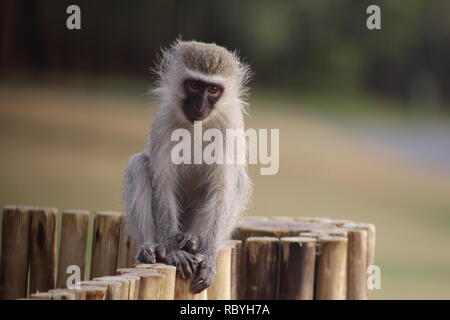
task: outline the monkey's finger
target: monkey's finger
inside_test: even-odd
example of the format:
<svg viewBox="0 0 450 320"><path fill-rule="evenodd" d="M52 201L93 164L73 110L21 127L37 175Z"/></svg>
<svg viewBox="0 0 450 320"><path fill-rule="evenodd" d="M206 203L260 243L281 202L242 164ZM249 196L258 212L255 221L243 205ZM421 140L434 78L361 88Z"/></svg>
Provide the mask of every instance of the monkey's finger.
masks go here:
<svg viewBox="0 0 450 320"><path fill-rule="evenodd" d="M196 250L198 245L198 241L194 238L192 238L185 244L183 249L188 252L194 254Z"/></svg>
<svg viewBox="0 0 450 320"><path fill-rule="evenodd" d="M196 262L199 263L200 263L205 260L205 256L201 254L196 254L195 257Z"/></svg>
<svg viewBox="0 0 450 320"><path fill-rule="evenodd" d="M190 255L189 256L187 259L192 272L192 275L195 274L197 269L198 269L199 263L196 256Z"/></svg>
<svg viewBox="0 0 450 320"><path fill-rule="evenodd" d="M186 275L185 274L182 266L178 259L177 260L176 266L178 274L184 279L186 279Z"/></svg>
<svg viewBox="0 0 450 320"><path fill-rule="evenodd" d="M197 277L194 280L191 285L191 291L194 293L198 293L202 291L208 287L211 283L213 275L213 273L210 268L206 267L204 267L200 269L200 270Z"/></svg>
<svg viewBox="0 0 450 320"><path fill-rule="evenodd" d="M156 257L161 260L165 261L166 256L166 252L165 248L160 246L156 246L155 251Z"/></svg>
<svg viewBox="0 0 450 320"><path fill-rule="evenodd" d="M138 257L138 261L142 263L155 263L156 261L155 262L154 252L148 247L142 247L139 252Z"/></svg>
<svg viewBox="0 0 450 320"><path fill-rule="evenodd" d="M186 235L185 233L183 237L179 242L179 248L180 248L184 250L186 250L185 248L187 244L191 241L192 237L192 235L188 233L186 233Z"/></svg>
<svg viewBox="0 0 450 320"><path fill-rule="evenodd" d="M192 276L193 272L193 271L190 264L188 260L184 255L180 255L179 260L184 272L185 276L190 277Z"/></svg>
<svg viewBox="0 0 450 320"><path fill-rule="evenodd" d="M209 285L208 283L202 280L202 281L197 282L194 286L191 286L191 292L195 294L197 294L201 292L206 289Z"/></svg>
<svg viewBox="0 0 450 320"><path fill-rule="evenodd" d="M152 263L152 264L156 263L156 256L153 247L145 247L144 251L143 249L145 256L146 256L148 261L147 263Z"/></svg>

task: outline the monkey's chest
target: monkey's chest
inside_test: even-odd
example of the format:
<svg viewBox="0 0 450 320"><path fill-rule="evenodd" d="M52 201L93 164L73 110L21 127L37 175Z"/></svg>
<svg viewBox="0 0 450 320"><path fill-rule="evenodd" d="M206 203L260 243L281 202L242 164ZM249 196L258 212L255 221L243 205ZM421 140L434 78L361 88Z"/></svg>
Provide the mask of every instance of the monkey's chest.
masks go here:
<svg viewBox="0 0 450 320"><path fill-rule="evenodd" d="M207 182L210 177L210 173L203 166L197 165L191 165L182 169L179 173L176 193L179 201L181 215L185 218L201 207L204 203L208 193L210 184Z"/></svg>

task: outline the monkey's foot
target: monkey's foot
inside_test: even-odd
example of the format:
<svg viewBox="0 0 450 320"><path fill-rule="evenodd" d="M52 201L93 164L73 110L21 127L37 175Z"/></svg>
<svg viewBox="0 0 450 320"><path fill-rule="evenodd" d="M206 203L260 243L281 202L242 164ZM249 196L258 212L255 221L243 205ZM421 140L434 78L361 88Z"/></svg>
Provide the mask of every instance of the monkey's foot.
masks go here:
<svg viewBox="0 0 450 320"><path fill-rule="evenodd" d="M196 256L193 255L186 251L182 250L175 250L170 252L165 259L165 262L171 265L176 266L178 274L184 279L191 277L195 272L197 268L199 262Z"/></svg>
<svg viewBox="0 0 450 320"><path fill-rule="evenodd" d="M138 249L138 253L136 258L139 263L148 263L153 264L157 262L157 260L164 260L165 258L165 249L159 245L152 243L148 243L143 245Z"/></svg>
<svg viewBox="0 0 450 320"><path fill-rule="evenodd" d="M199 293L204 290L211 285L212 281L213 280L216 273L216 271L214 266L209 260L205 260L200 263L199 269L191 284L191 292L195 294Z"/></svg>
<svg viewBox="0 0 450 320"><path fill-rule="evenodd" d="M196 237L189 233L181 233L176 236L176 239L178 243L178 248L182 250L186 251L192 254L196 254L198 252L196 252L200 242L198 237Z"/></svg>

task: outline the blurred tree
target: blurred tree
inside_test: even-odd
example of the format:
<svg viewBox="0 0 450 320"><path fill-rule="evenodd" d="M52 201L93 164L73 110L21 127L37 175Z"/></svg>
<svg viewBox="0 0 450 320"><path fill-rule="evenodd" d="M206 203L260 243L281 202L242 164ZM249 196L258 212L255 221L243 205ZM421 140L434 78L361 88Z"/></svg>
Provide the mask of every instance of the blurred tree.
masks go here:
<svg viewBox="0 0 450 320"><path fill-rule="evenodd" d="M260 0L215 2L206 0L136 0L129 2L114 0L99 1L79 0L2 0L0 7L0 57L1 75L6 76L19 70L39 75L55 72L119 73L147 77L155 53L178 37L218 43L232 49L236 49L252 63L257 83L297 90L321 90L345 92L363 91L397 97L407 102L419 96L448 105L450 100L450 21L447 16L450 11L450 0L435 0L432 4L425 0L411 0L406 2L373 0L370 4L378 4L381 8L382 29L374 31L365 27L367 2L346 0L332 1L321 0L311 1L272 1ZM66 30L66 7L71 4L80 5L82 13L82 29L78 31ZM429 94L415 94L423 89Z"/></svg>

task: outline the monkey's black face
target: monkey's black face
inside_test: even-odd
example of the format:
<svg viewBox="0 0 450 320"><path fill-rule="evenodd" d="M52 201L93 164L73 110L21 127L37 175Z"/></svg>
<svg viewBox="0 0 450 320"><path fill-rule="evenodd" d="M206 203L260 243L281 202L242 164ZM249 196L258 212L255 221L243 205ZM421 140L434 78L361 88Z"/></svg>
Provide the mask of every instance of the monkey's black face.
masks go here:
<svg viewBox="0 0 450 320"><path fill-rule="evenodd" d="M184 89L186 97L183 102L183 111L188 120L192 122L206 119L210 114L214 108L215 105L222 95L224 90L222 86L218 84L206 82L194 79L188 79L184 81Z"/></svg>

